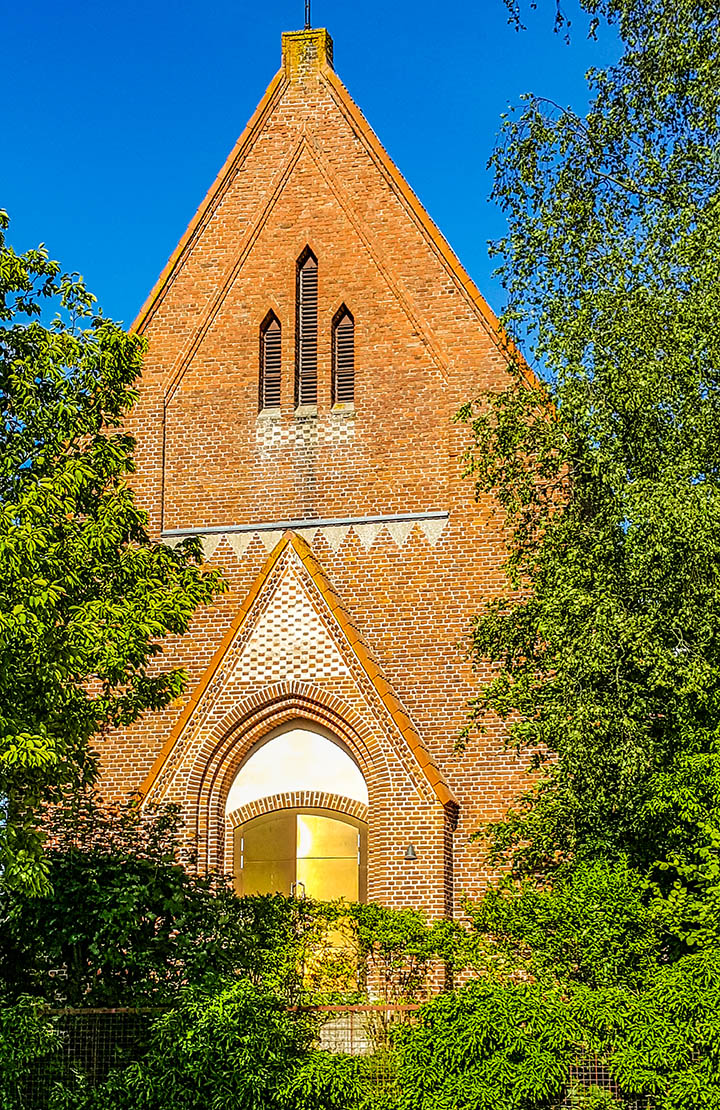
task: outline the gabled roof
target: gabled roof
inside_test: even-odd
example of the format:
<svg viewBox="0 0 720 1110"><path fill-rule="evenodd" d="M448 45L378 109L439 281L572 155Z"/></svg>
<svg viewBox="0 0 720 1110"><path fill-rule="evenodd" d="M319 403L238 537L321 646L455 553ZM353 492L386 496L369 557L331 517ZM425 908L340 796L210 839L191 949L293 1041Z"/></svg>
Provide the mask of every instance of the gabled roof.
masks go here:
<svg viewBox="0 0 720 1110"><path fill-rule="evenodd" d="M304 32L291 32L283 35L283 66L270 83L262 99L166 265L132 326L132 330L142 334L185 255L223 197L239 166L249 153L288 86L297 75L299 53L304 61L312 55L316 62L311 68L320 79L394 193L401 201L409 217L417 226L453 281L473 308L485 328L502 349L512 353L512 347L497 318L447 242L393 162L334 70L331 63L332 43L326 30L315 29Z"/></svg>
<svg viewBox="0 0 720 1110"><path fill-rule="evenodd" d="M346 641L350 652L362 668L425 779L441 804L456 810L457 804L439 768L427 750L421 737L359 632L355 627L307 543L293 531L287 531L271 553L244 600L204 674L195 688L179 719L169 735L140 790L142 797L147 796L163 769L190 718L203 699L253 608L273 570L289 546L301 561Z"/></svg>
<svg viewBox="0 0 720 1110"><path fill-rule="evenodd" d="M255 242L297 165L304 156L309 159L341 207L364 247L372 258L380 275L392 292L397 305L405 314L414 332L421 336L428 352L442 378L446 381L446 366L437 339L427 321L421 319L413 304L398 285L378 243L366 221L353 207L331 168L323 158L312 135L303 133L291 149L272 187L262 198L230 257L230 261L198 318L188 329L186 340L172 365L168 368L163 380L163 391L168 402L172 399L203 340L224 303L226 296L251 253Z"/></svg>

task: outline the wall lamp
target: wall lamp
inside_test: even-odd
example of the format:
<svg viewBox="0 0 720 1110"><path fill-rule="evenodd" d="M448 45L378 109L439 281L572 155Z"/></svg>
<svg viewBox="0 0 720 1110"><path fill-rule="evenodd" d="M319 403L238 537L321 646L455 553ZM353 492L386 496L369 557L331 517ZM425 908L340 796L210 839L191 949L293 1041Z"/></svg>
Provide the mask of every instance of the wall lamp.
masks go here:
<svg viewBox="0 0 720 1110"><path fill-rule="evenodd" d="M406 861L411 861L417 859L417 853L415 848L413 844L408 844L405 850L404 857Z"/></svg>

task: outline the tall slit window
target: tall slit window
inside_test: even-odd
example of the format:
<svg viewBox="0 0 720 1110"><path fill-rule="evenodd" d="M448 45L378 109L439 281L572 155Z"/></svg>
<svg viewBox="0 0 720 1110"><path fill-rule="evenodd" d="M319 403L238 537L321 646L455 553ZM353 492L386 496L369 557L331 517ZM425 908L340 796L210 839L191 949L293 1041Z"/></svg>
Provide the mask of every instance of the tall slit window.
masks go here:
<svg viewBox="0 0 720 1110"><path fill-rule="evenodd" d="M296 302L297 308L295 402L297 406L317 404L317 360L318 338L318 272L317 259L307 247L298 261L297 272Z"/></svg>
<svg viewBox="0 0 720 1110"><path fill-rule="evenodd" d="M354 318L346 306L342 305L333 320L332 331L332 404L350 404L354 402L355 368L354 329Z"/></svg>
<svg viewBox="0 0 720 1110"><path fill-rule="evenodd" d="M261 326L260 333L260 366L259 389L259 405L261 409L279 408L281 403L281 329L280 322L271 310L266 317Z"/></svg>

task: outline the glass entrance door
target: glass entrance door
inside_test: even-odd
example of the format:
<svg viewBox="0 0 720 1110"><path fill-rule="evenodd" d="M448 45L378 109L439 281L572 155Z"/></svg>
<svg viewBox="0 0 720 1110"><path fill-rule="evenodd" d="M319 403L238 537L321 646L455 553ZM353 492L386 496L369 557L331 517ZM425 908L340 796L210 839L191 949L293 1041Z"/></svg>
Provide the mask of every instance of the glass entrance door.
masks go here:
<svg viewBox="0 0 720 1110"><path fill-rule="evenodd" d="M266 893L299 894L319 900L364 900L366 883L366 825L354 818L313 810L281 810L252 819L235 830L235 872L237 889L240 895Z"/></svg>

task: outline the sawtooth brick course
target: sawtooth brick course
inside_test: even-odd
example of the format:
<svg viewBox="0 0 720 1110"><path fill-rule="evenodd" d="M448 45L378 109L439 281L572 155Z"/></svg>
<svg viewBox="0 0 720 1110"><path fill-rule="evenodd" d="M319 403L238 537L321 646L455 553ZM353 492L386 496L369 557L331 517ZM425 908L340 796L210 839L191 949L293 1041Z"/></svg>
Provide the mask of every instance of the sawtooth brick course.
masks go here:
<svg viewBox="0 0 720 1110"><path fill-rule="evenodd" d="M230 589L211 609L198 613L186 638L165 643L163 665L185 665L191 677L187 694L163 714L149 714L131 729L108 736L101 751L106 794L144 790L148 799L180 802L202 867L224 867L230 859L224 801L243 758L269 730L294 717L330 728L354 754L369 784L369 896L393 905L419 905L435 916L459 911L462 894L477 895L487 880L479 849L469 838L483 821L504 813L520 782L521 764L503 745L503 727L494 720L459 753L455 744L467 716L467 704L489 672L472 673L462 647L473 612L504 588L501 513L490 498L473 499L471 485L460 477L465 431L451 421L462 402L504 381L506 358L496 321L454 255L398 173L332 69L327 32L311 31L283 36L283 64L135 323L149 341L139 401L131 422L137 441L137 492L156 534L289 520L339 519L434 511L450 514L434 544L417 526L342 533L328 529L281 536L271 555L258 532L235 550L223 535L209 559L223 570ZM307 244L318 258L318 411L300 416L294 410L295 264ZM332 317L343 302L355 316L355 408L331 411L330 340ZM282 324L282 407L277 413L258 413L259 327L271 308ZM416 846L417 861L403 859L409 842Z"/></svg>

